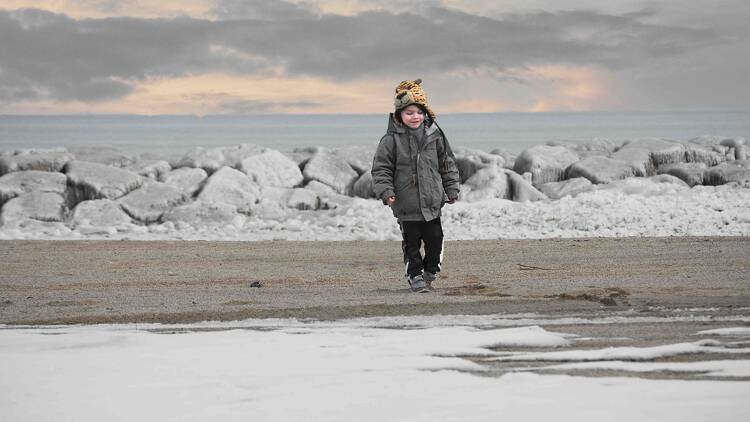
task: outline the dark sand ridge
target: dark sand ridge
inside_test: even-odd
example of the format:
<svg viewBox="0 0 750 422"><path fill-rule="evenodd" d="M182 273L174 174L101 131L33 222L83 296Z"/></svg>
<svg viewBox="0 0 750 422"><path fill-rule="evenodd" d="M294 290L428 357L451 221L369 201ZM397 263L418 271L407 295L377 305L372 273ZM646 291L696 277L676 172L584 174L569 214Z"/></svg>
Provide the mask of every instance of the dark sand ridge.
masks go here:
<svg viewBox="0 0 750 422"><path fill-rule="evenodd" d="M287 317L329 319L363 316L413 314L461 314L529 312L560 313L606 309L652 309L656 307L717 307L725 311L750 306L750 237L679 237L671 238L619 238L468 241L452 241L445 244L445 270L430 294L410 294L401 274L400 242L217 242L195 241L0 241L0 323L17 324L124 322L186 322L206 320L232 320L256 317Z"/></svg>

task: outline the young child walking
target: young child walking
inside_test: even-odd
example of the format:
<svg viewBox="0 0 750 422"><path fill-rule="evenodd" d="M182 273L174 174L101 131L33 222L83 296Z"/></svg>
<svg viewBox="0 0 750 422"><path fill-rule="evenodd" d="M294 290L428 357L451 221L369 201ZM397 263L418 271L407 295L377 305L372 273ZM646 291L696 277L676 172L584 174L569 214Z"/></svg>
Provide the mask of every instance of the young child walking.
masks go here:
<svg viewBox="0 0 750 422"><path fill-rule="evenodd" d="M402 245L405 267L405 275L413 292L428 292L441 269L443 246L443 234L441 222L441 209L446 202L452 204L457 200L459 192L459 175L454 155L444 134L435 121L435 114L430 108L421 85L421 78L413 81L403 81L395 88L395 111L389 117L387 133L381 139L373 160L372 172L374 193L389 206L397 219L402 233ZM424 244L424 256L420 251Z"/></svg>

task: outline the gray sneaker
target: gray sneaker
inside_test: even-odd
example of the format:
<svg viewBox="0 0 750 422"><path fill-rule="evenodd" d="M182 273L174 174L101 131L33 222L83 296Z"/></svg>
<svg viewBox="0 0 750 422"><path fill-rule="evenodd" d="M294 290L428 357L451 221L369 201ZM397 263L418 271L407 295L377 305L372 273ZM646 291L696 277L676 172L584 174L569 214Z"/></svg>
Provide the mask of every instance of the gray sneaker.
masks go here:
<svg viewBox="0 0 750 422"><path fill-rule="evenodd" d="M424 271L423 276L423 280L424 280L426 284L428 289L432 289L432 282L436 281L437 275L427 271Z"/></svg>
<svg viewBox="0 0 750 422"><path fill-rule="evenodd" d="M422 275L418 275L408 279L412 292L419 293L424 293L429 291L427 284L424 279Z"/></svg>

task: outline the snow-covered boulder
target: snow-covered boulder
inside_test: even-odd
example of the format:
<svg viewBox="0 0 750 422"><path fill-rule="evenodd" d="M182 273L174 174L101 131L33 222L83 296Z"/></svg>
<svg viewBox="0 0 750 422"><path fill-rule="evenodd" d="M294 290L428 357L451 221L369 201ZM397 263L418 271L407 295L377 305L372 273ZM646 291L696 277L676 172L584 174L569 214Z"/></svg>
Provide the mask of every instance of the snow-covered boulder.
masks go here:
<svg viewBox="0 0 750 422"><path fill-rule="evenodd" d="M612 154L612 158L618 160L623 161L631 165L634 169L637 176L651 176L656 174L656 170L659 165L683 162L686 162L686 153L687 149L685 145L676 141L666 139L654 138L646 138L626 142L622 147Z"/></svg>
<svg viewBox="0 0 750 422"><path fill-rule="evenodd" d="M185 201L187 195L181 190L173 186L158 182L150 182L120 198L118 201L126 212L135 219L147 223L152 223L158 221L162 214L169 209Z"/></svg>
<svg viewBox="0 0 750 422"><path fill-rule="evenodd" d="M303 175L307 181L316 180L333 188L337 193L346 194L360 175L350 166L344 158L326 151L321 151L312 156L305 166L303 171Z"/></svg>
<svg viewBox="0 0 750 422"><path fill-rule="evenodd" d="M71 220L71 226L75 228L87 228L86 233L101 232L110 232L114 233L118 230L132 225L133 221L129 215L123 210L118 202L108 199L101 199L99 200L89 200L81 202L74 208Z"/></svg>
<svg viewBox="0 0 750 422"><path fill-rule="evenodd" d="M123 169L101 164L75 160L68 163L65 168L74 203L92 199L116 199L141 186L144 182L144 177Z"/></svg>
<svg viewBox="0 0 750 422"><path fill-rule="evenodd" d="M286 202L287 207L302 210L318 210L320 207L320 199L317 193L311 190L303 188L293 188Z"/></svg>
<svg viewBox="0 0 750 422"><path fill-rule="evenodd" d="M690 186L701 185L703 184L704 173L707 168L706 164L701 162L691 162L689 163L679 163L662 165L658 169L658 174L666 174L674 176L682 180Z"/></svg>
<svg viewBox="0 0 750 422"><path fill-rule="evenodd" d="M557 200L566 196L574 197L581 193L590 191L596 188L589 180L583 177L574 178L558 182L551 182L540 185L539 190L551 199Z"/></svg>
<svg viewBox="0 0 750 422"><path fill-rule="evenodd" d="M259 146L251 144L242 144L237 146L209 148L197 147L187 153L174 163L171 163L173 168L187 167L200 168L204 169L210 174L224 167L238 168L243 160L254 155L262 153L265 149Z"/></svg>
<svg viewBox="0 0 750 422"><path fill-rule="evenodd" d="M622 161L601 156L591 156L570 165L566 170L566 176L570 179L578 177L583 177L595 184L609 183L610 182L635 176L636 172L632 165Z"/></svg>
<svg viewBox="0 0 750 422"><path fill-rule="evenodd" d="M241 163L240 170L248 175L251 180L260 186L286 187L290 188L299 185L304 179L301 171L296 163L291 159L280 152L275 150L267 150L264 152L244 159Z"/></svg>
<svg viewBox="0 0 750 422"><path fill-rule="evenodd" d="M31 170L26 171L19 171L6 174L0 177L0 205L12 198L22 194L34 191L45 192L53 192L62 195L66 192L67 177L63 173Z"/></svg>
<svg viewBox="0 0 750 422"><path fill-rule="evenodd" d="M460 200L467 202L474 202L492 198L510 199L511 195L510 187L507 174L505 169L497 167L487 167L477 171L472 177L468 179L461 189Z"/></svg>
<svg viewBox="0 0 750 422"><path fill-rule="evenodd" d="M532 178L532 183L535 187L545 183L559 181L565 179L565 168L579 160L578 154L562 146L550 146L542 145L532 147L525 150L516 158L513 170L520 175L530 171Z"/></svg>
<svg viewBox="0 0 750 422"><path fill-rule="evenodd" d="M68 162L74 159L74 155L64 149L51 149L47 150L21 150L15 151L9 154L0 156L0 175L18 171L31 170L54 172L60 172Z"/></svg>
<svg viewBox="0 0 750 422"><path fill-rule="evenodd" d="M713 167L708 168L704 173L704 185L721 185L732 182L744 184L750 181L750 160L734 160L736 161L725 162Z"/></svg>
<svg viewBox="0 0 750 422"><path fill-rule="evenodd" d="M588 140L551 140L545 143L549 146L561 146L577 154L581 159L591 156L609 156L615 151L615 144L608 140L604 139L590 139Z"/></svg>
<svg viewBox="0 0 750 422"><path fill-rule="evenodd" d="M70 152L74 154L76 160L96 163L116 167L126 167L135 163L134 157L113 146L99 145L95 146L76 146L68 148Z"/></svg>
<svg viewBox="0 0 750 422"><path fill-rule="evenodd" d="M181 190L191 197L195 195L200 190L208 176L207 172L201 168L196 168L184 167L169 172L163 175L161 179L162 182L168 185L173 186Z"/></svg>
<svg viewBox="0 0 750 422"><path fill-rule="evenodd" d="M466 183L478 170L488 167L494 167L501 168L507 163L501 155L489 153L479 150L464 148L455 148L454 153L461 183Z"/></svg>
<svg viewBox="0 0 750 422"><path fill-rule="evenodd" d="M546 195L538 190L528 181L525 178L510 170L504 170L508 176L511 192L511 199L518 202L535 201L547 199Z"/></svg>
<svg viewBox="0 0 750 422"><path fill-rule="evenodd" d="M360 176L354 184L351 191L352 196L368 199L366 198L376 198L375 194L373 190L373 181L371 172L367 171Z"/></svg>
<svg viewBox="0 0 750 422"><path fill-rule="evenodd" d="M171 166L166 160L140 160L125 168L125 169L152 180L159 180L171 171Z"/></svg>
<svg viewBox="0 0 750 422"><path fill-rule="evenodd" d="M16 196L5 203L0 210L0 222L4 225L14 221L29 219L52 222L62 222L65 218L65 200L62 195L52 192L42 192L34 191Z"/></svg>
<svg viewBox="0 0 750 422"><path fill-rule="evenodd" d="M234 206L239 213L250 214L253 207L259 201L260 193L259 186L253 183L247 175L239 171L229 167L222 167L207 179L202 190L198 195L197 199L209 203L224 203Z"/></svg>
<svg viewBox="0 0 750 422"><path fill-rule="evenodd" d="M193 227L210 226L241 225L245 218L238 214L235 206L219 202L215 203L202 201L199 200L191 203L173 208L169 210L162 215L162 221L175 223L179 227L182 225L188 225Z"/></svg>

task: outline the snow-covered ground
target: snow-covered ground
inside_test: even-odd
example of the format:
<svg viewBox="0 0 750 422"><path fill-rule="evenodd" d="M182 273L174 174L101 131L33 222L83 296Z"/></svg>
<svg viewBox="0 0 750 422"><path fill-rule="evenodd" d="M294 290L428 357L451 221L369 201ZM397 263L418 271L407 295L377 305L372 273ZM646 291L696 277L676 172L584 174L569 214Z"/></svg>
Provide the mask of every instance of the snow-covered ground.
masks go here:
<svg viewBox="0 0 750 422"><path fill-rule="evenodd" d="M748 333L744 316L728 317L725 329L695 333L696 342L640 348L590 349L587 339L526 324L576 324L569 317L561 320L532 314L446 317L387 317L326 322L309 322L293 320L256 320L178 325L117 325L34 327L0 327L0 405L4 421L85 421L91 420L228 421L236 420L419 421L573 420L580 421L750 421L750 382L731 379L750 375L750 360L726 360L727 353L748 353ZM501 359L559 361L542 369L612 369L634 373L664 371L720 376L726 380L655 380L615 377L592 378L531 372L521 364L498 376L487 363ZM694 353L721 354L721 359L682 363L656 363L655 358ZM614 319L577 319L578 323L628 323L630 316L621 314ZM668 324L671 317L647 317Z"/></svg>
<svg viewBox="0 0 750 422"><path fill-rule="evenodd" d="M478 202L461 202L444 207L443 222L446 240L522 238L652 236L750 236L750 189L725 186L699 186L688 188L666 183L649 183L634 178L611 187L553 200L530 202L516 202L504 199L491 199ZM353 198L347 206L329 210L313 211L286 210L275 215L237 216L231 224L224 225L194 226L170 223L147 225L128 224L116 227L80 227L73 230L61 223L48 223L29 220L21 227L10 225L0 227L0 239L129 239L152 240L166 239L211 240L400 240L398 227L389 209L376 200Z"/></svg>

